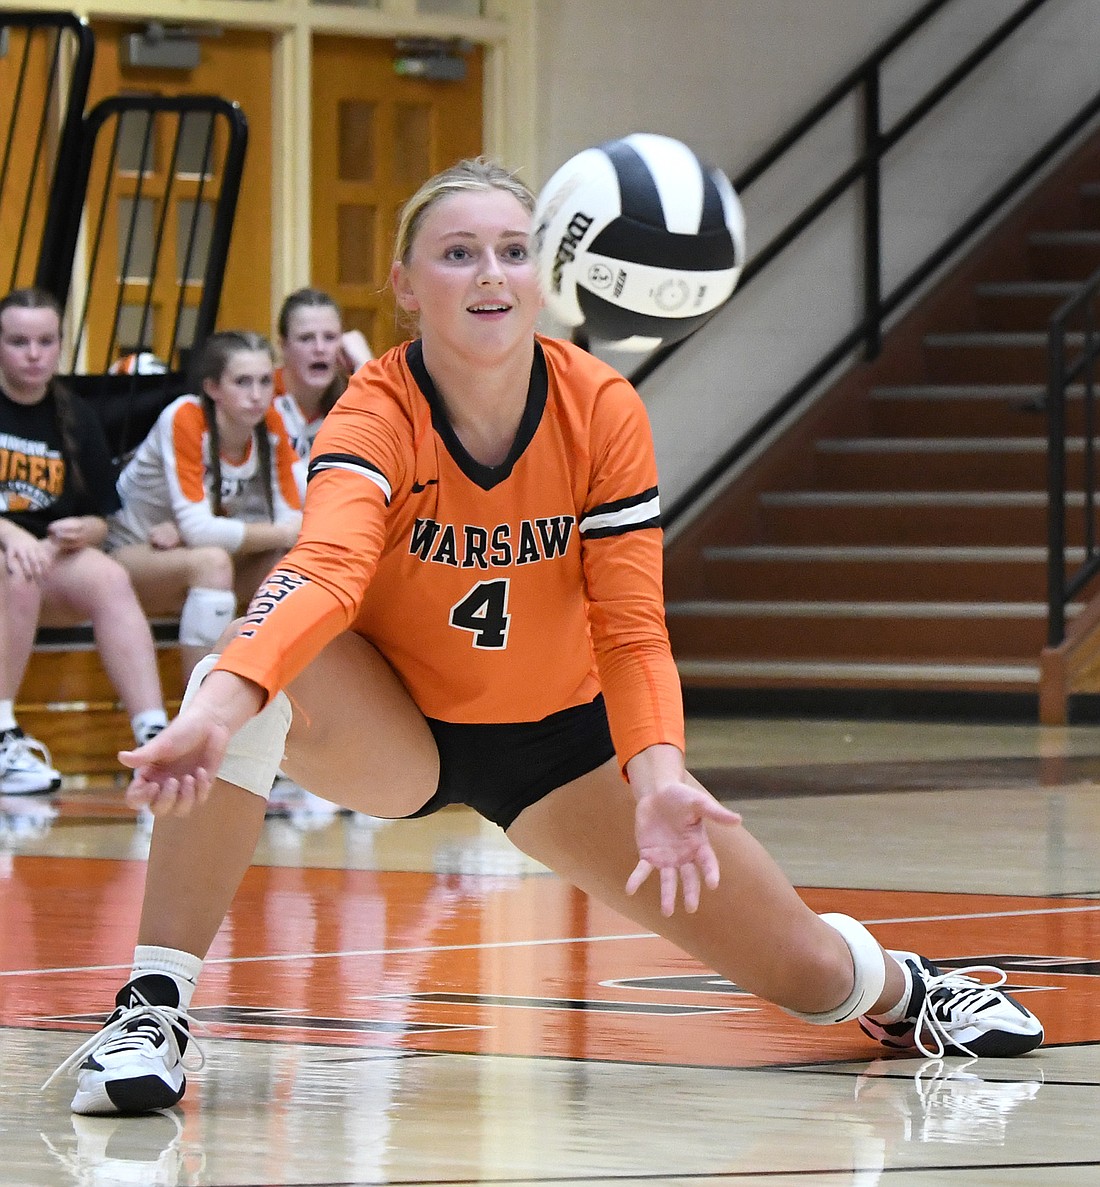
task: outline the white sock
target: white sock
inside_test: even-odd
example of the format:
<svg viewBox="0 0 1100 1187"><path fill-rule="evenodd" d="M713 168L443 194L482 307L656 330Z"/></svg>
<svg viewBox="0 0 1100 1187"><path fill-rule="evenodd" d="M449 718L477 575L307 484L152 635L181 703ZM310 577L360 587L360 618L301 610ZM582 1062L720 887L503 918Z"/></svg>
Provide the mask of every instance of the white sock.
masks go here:
<svg viewBox="0 0 1100 1187"><path fill-rule="evenodd" d="M201 587L192 587L187 595L180 612L178 637L181 645L212 650L236 613L236 599L233 591Z"/></svg>
<svg viewBox="0 0 1100 1187"><path fill-rule="evenodd" d="M870 1016L877 1022L888 1024L900 1021L907 1016L907 1011L912 991L912 974L908 963L904 961L896 961L901 969L905 980L904 992L896 1005L888 1011ZM896 959L892 954L888 953L891 959Z"/></svg>
<svg viewBox="0 0 1100 1187"><path fill-rule="evenodd" d="M143 711L131 717L131 725L133 733L138 745L143 745L169 724L164 708Z"/></svg>
<svg viewBox="0 0 1100 1187"><path fill-rule="evenodd" d="M181 1009L186 1011L189 1007L203 964L203 959L182 950L151 945L136 945L130 979L152 973L171 976L179 990Z"/></svg>
<svg viewBox="0 0 1100 1187"><path fill-rule="evenodd" d="M4 732L10 730L15 729L17 724L14 715L14 702L11 700L0 700L0 732Z"/></svg>

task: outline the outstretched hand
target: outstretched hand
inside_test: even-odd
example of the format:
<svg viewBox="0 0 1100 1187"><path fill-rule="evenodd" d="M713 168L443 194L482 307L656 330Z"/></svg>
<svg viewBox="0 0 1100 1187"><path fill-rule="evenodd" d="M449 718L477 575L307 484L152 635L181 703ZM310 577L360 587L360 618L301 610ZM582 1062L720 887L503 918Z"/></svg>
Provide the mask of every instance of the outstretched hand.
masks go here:
<svg viewBox="0 0 1100 1187"><path fill-rule="evenodd" d="M119 752L119 761L134 772L126 794L127 803L134 808L146 806L157 816L170 814L185 815L207 798L214 776L223 758L231 735L225 726L200 714L185 712L147 743L133 750Z"/></svg>
<svg viewBox="0 0 1100 1187"><path fill-rule="evenodd" d="M719 884L719 864L706 831L705 822L728 826L741 824L740 815L724 807L708 793L686 782L676 782L654 790L640 797L636 807L635 832L640 859L626 884L627 894L634 894L654 871L658 872L662 915L671 916L675 909L678 884L681 888L684 908L690 913L698 909L703 884L712 891Z"/></svg>

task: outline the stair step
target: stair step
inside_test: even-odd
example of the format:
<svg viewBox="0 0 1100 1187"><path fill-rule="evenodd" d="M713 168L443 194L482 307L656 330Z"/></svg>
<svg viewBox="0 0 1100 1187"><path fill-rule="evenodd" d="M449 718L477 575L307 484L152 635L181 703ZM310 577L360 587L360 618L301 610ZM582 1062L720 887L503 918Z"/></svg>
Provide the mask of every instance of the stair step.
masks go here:
<svg viewBox="0 0 1100 1187"><path fill-rule="evenodd" d="M924 354L927 380L937 384L986 383L1021 384L1043 384L1047 381L1049 366L1047 334L1042 332L1013 332L974 331L962 333L934 333L924 336ZM1065 339L1070 349L1080 349L1084 339L1082 334L1074 332L1066 334Z"/></svg>
<svg viewBox="0 0 1100 1187"><path fill-rule="evenodd" d="M769 562L806 563L823 560L846 562L905 562L917 564L970 563L987 563L1006 564L1045 561L1048 551L1040 546L939 546L919 546L897 545L892 546L768 545L720 546L705 547L702 554L706 560L756 560ZM1083 560L1085 553L1083 548L1068 550L1069 559Z"/></svg>
<svg viewBox="0 0 1100 1187"><path fill-rule="evenodd" d="M673 601L666 606L666 617L674 653L680 661L703 659L927 662L953 656L966 661L1033 662L1046 642L1047 608L1045 602L826 601L793 599L788 601ZM1071 618L1080 610L1074 604L1066 611Z"/></svg>
<svg viewBox="0 0 1100 1187"><path fill-rule="evenodd" d="M1100 267L1100 230L1065 230L1061 231L1036 231L1027 236L1027 254L1032 275L1039 280L1073 280L1082 282Z"/></svg>
<svg viewBox="0 0 1100 1187"><path fill-rule="evenodd" d="M1067 280L1043 281L1024 280L980 283L974 287L976 320L985 330L1006 331L1034 331L1045 330L1053 314L1080 289L1079 283Z"/></svg>
<svg viewBox="0 0 1100 1187"><path fill-rule="evenodd" d="M1082 226L1089 228L1100 228L1100 182L1085 182L1078 187L1078 193Z"/></svg>
<svg viewBox="0 0 1100 1187"><path fill-rule="evenodd" d="M789 688L857 688L953 690L1023 692L1037 692L1039 680L1039 664L962 663L953 658L933 663L899 662L750 661L698 659L677 661L681 680L686 688L726 687Z"/></svg>
<svg viewBox="0 0 1100 1187"><path fill-rule="evenodd" d="M883 436L1029 436L1046 431L1046 385L927 384L873 388L868 396L872 431ZM1082 389L1076 385L1067 392L1066 413L1067 431L1084 433L1084 402Z"/></svg>
<svg viewBox="0 0 1100 1187"><path fill-rule="evenodd" d="M669 598L725 598L780 600L819 598L857 601L895 599L1010 601L1045 599L1048 581L1046 548L1040 546L754 545L706 547L702 552L702 563L672 575L665 583ZM1072 574L1085 560L1084 548L1067 550L1067 572Z"/></svg>
<svg viewBox="0 0 1100 1187"><path fill-rule="evenodd" d="M1080 286L1072 281L1051 281L1020 280L1016 281L996 281L977 283L974 290L977 294L985 296L1043 296L1064 298L1074 294Z"/></svg>
<svg viewBox="0 0 1100 1187"><path fill-rule="evenodd" d="M814 485L843 489L855 486L866 489L916 491L939 487L954 490L1041 490L1047 483L1047 438L1033 437L967 438L829 438L815 442L812 479ZM1071 486L1083 487L1085 444L1083 437L1066 438L1066 479Z"/></svg>
<svg viewBox="0 0 1100 1187"><path fill-rule="evenodd" d="M1045 601L1006 602L906 601L901 600L876 602L806 600L800 601L684 600L670 602L665 609L670 616L693 616L720 619L736 615L754 618L832 618L929 620L950 619L973 620L1045 620L1047 611ZM1079 612L1081 607L1075 604L1069 607L1070 616Z"/></svg>
<svg viewBox="0 0 1100 1187"><path fill-rule="evenodd" d="M763 538L776 544L1045 545L1049 528L1046 491L899 491L797 490L763 492L758 501ZM1071 544L1080 545L1084 539L1084 494L1077 492L1068 495L1067 533Z"/></svg>

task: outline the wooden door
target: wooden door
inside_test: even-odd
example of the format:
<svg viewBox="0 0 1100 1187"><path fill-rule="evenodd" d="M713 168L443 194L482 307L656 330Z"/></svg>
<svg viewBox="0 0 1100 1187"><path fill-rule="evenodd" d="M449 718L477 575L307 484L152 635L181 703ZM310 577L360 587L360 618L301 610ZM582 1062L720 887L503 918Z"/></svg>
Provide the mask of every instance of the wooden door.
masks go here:
<svg viewBox="0 0 1100 1187"><path fill-rule="evenodd" d="M268 334L271 320L272 39L268 32L226 29L219 36L202 38L200 64L190 71L129 67L122 55L123 38L136 27L116 22L95 22L96 57L88 106L110 95L141 92L168 95L216 95L239 104L248 120L249 132L243 179L232 233L217 323L220 328L248 328ZM174 167L166 144L153 144L149 152L142 148L143 122L133 120L129 145L125 125L120 129L119 170L116 208L107 212L105 225L109 231L134 224L147 240L158 226L157 195L164 192L167 169ZM170 340L182 283L184 307L193 310L199 298L201 276L183 276L183 243L179 243L180 260L156 279L153 295L153 327L146 327L144 344L163 354L163 342ZM135 257L127 264L122 325L139 318L149 281L143 277L140 260ZM100 307L112 314L120 271L98 269L90 295L93 311ZM190 179L198 197L200 177L190 161L177 159L174 165L178 177ZM89 358L99 362L95 349L96 321L92 318ZM165 238L166 250L173 251L177 242L169 227ZM204 137L198 124L193 139L197 151ZM103 180L93 177L89 192L100 192ZM141 209L132 210L135 194Z"/></svg>
<svg viewBox="0 0 1100 1187"><path fill-rule="evenodd" d="M397 50L392 41L325 36L314 39L312 110L312 246L313 284L331 293L342 309L346 326L363 331L376 355L409 335L398 323L387 282L397 218L401 205L427 177L460 159L482 151L482 54L479 47L466 54L466 78L461 81L432 81L395 73Z"/></svg>
<svg viewBox="0 0 1100 1187"><path fill-rule="evenodd" d="M37 282L40 257L50 254L45 238L51 193L63 153L71 155L83 110L92 50L91 38L72 14L60 13L0 13L0 293ZM55 191L53 202L64 200Z"/></svg>

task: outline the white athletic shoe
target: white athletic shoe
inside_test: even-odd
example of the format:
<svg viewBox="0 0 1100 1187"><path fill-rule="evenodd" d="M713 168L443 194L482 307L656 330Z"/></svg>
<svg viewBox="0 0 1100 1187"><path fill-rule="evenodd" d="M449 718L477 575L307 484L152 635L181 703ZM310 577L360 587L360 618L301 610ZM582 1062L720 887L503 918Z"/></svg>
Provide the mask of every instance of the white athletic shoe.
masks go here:
<svg viewBox="0 0 1100 1187"><path fill-rule="evenodd" d="M1021 1055L1038 1047L1044 1039L1044 1029L1038 1018L1012 997L998 988L1008 979L1003 970L990 965L943 971L925 958L912 952L896 951L890 954L908 966L912 976L912 988L904 1019L888 1024L865 1015L858 1020L865 1033L888 1047L901 1051L916 1050L928 1058L956 1055L1007 1057ZM998 979L986 983L975 978L974 973L992 974Z"/></svg>
<svg viewBox="0 0 1100 1187"><path fill-rule="evenodd" d="M99 1032L92 1036L57 1069L43 1087L68 1070L77 1068L78 1086L70 1108L75 1113L85 1115L140 1114L168 1108L182 1099L186 1084L183 1057L189 1038L189 1016L179 1008L178 988L172 978L159 974L146 974L126 984L116 996L116 1008ZM203 1057L196 1044L193 1068L202 1067Z"/></svg>
<svg viewBox="0 0 1100 1187"><path fill-rule="evenodd" d="M0 794L9 795L41 794L55 790L61 786L61 773L51 766L52 761L48 749L41 742L24 734L22 730L17 727L0 733Z"/></svg>

